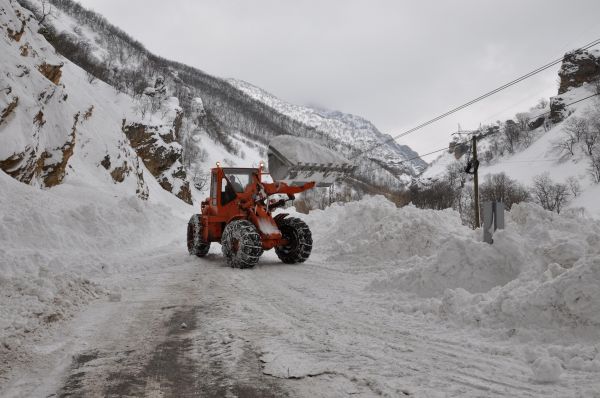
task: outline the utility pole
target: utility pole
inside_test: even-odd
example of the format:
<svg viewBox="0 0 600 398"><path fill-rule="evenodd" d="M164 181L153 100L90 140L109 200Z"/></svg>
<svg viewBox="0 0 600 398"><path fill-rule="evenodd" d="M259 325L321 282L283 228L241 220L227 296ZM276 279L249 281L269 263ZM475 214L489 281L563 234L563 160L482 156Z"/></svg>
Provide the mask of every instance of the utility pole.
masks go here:
<svg viewBox="0 0 600 398"><path fill-rule="evenodd" d="M474 187L474 200L475 222L475 228L480 228L480 215L479 194L478 173L478 169L479 163L477 155L477 134L474 134L472 138L472 143L473 165Z"/></svg>
<svg viewBox="0 0 600 398"><path fill-rule="evenodd" d="M464 170L467 174L472 174L474 183L474 202L475 224L475 228L480 228L481 224L480 217L479 192L478 173L479 162L477 152L477 140L480 135L480 129L475 131L459 131L453 134L461 135L462 134L472 134L472 158L468 160L467 164Z"/></svg>

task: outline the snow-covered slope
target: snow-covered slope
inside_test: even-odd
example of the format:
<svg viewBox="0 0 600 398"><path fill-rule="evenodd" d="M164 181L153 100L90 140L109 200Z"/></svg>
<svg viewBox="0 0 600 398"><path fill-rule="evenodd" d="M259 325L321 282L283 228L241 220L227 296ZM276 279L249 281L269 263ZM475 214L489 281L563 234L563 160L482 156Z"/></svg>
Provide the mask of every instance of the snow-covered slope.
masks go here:
<svg viewBox="0 0 600 398"><path fill-rule="evenodd" d="M372 123L365 119L355 115L347 114L337 111L304 107L287 103L263 90L244 81L228 79L233 85L254 98L270 106L279 112L318 130L335 142L350 143L356 154L367 150L376 145L381 145L374 151L365 153L365 157L376 159L387 164L390 169L396 168L410 175L415 175L424 170L426 163L420 158L413 159L419 155L408 146L397 144L389 135L381 133ZM404 163L407 159L412 159Z"/></svg>
<svg viewBox="0 0 600 398"><path fill-rule="evenodd" d="M165 241L165 233L184 229L184 218L194 210L176 197L187 184L186 178L173 176L180 168L181 145L170 139L178 107L176 100L167 101L162 112L150 113L142 120L136 111L137 101L100 81L91 82L84 70L57 54L38 31L39 27L35 19L15 1L0 0L0 130L0 285L0 354L15 353L25 338L70 315L79 305L106 292L103 288L90 283L89 277L118 272L129 265L118 254L143 251ZM126 134L126 127L137 124L144 126L138 137L151 140L143 152L134 147L135 136ZM163 178L172 182L173 188L166 190ZM160 163L156 175L151 171Z"/></svg>
<svg viewBox="0 0 600 398"><path fill-rule="evenodd" d="M487 136L478 141L478 152L481 163L478 173L485 179L486 175L502 173L526 186L531 186L535 177L548 173L552 180L559 183L565 183L569 179L577 182L582 191L570 201L569 206L574 208L582 207L588 210L591 214L600 215L600 186L590 175L590 156L586 154L582 142L573 142L573 153L558 149L560 143L565 142L570 124L576 120L586 120L591 133L596 130L600 115L600 101L597 95L600 79L600 50L591 49L582 53L576 52L566 54L559 74L560 82L559 94L551 99L545 107L536 107L520 115L528 120L533 129L526 131L528 137L515 145L513 153L506 148L506 139L503 135L507 125L486 127L482 132ZM433 161L420 177L424 181L438 178L446 172L448 166L457 163L466 164L466 158L470 156L470 142L465 142L463 151L448 150Z"/></svg>
<svg viewBox="0 0 600 398"><path fill-rule="evenodd" d="M122 193L107 185L85 185L78 183L66 183L50 190L42 190L20 183L0 170L0 202L1 206L0 241L0 340L0 357L18 349L27 336L46 332L54 323L70 316L81 305L108 292L103 286L91 283L90 279L133 270L132 265L124 257L131 258L169 240L173 230L184 229L184 216L191 212L189 207L162 190L154 181L150 189L158 193L151 202L145 201L130 193Z"/></svg>
<svg viewBox="0 0 600 398"><path fill-rule="evenodd" d="M138 110L138 101L125 94L116 92L114 88L99 80L92 80L84 70L56 53L39 32L39 25L31 13L14 2L1 1L0 23L3 27L0 37L2 75L0 79L1 140L0 153L0 168L18 180L35 186L49 188L65 183L81 186L106 187L118 194L136 194L143 199L156 194L150 190L151 180L158 181L162 187L190 203L191 199L187 180L180 161L182 148L173 138L180 110L177 99L166 100L161 108L140 117Z"/></svg>
<svg viewBox="0 0 600 398"><path fill-rule="evenodd" d="M189 129L184 129L179 141L185 148L192 140L202 153L212 153L214 146L202 137L209 136L228 152L226 156L232 165L241 166L256 163L265 155L265 147L271 137L284 134L317 139L329 147L349 157L389 138L380 132L369 122L359 117L338 112L322 111L286 103L247 83L231 79L227 80L209 75L197 69L160 58L150 53L140 44L100 16L69 0L51 0L55 12L45 21L51 31L45 33L62 51L97 77L132 95L142 95L140 89L152 85L157 78L163 78L170 94L177 97ZM410 148L392 143L387 143L362 157L355 177L361 182L384 189L397 190L426 165L419 159L405 161L418 155ZM200 121L192 117L195 99L201 99L205 112ZM41 10L41 0L19 0L35 10ZM199 159L199 168L206 166L205 159ZM247 157L257 149L257 156Z"/></svg>

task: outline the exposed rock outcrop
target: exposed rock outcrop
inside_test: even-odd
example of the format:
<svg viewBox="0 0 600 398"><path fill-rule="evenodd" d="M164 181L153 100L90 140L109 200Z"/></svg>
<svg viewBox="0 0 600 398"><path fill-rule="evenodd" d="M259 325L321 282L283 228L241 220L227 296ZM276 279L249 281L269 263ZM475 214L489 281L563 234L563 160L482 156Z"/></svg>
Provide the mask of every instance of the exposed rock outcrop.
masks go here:
<svg viewBox="0 0 600 398"><path fill-rule="evenodd" d="M38 160L35 153L35 150L30 147L26 147L24 151L19 153L16 153L0 161L0 169L12 177L22 182L30 184L36 172L36 169L38 165Z"/></svg>
<svg viewBox="0 0 600 398"><path fill-rule="evenodd" d="M549 119L554 123L558 123L568 116L567 104L566 103L564 94L572 89L580 87L586 84L600 84L600 53L596 51L581 50L577 50L565 54L562 64L558 74L560 79L558 96L550 98L550 114Z"/></svg>
<svg viewBox="0 0 600 398"><path fill-rule="evenodd" d="M111 166L111 163L110 156L111 155L107 154L100 163L106 170L109 170Z"/></svg>
<svg viewBox="0 0 600 398"><path fill-rule="evenodd" d="M52 152L44 151L41 155L38 161L38 171L46 187L56 186L62 182L66 174L66 168L75 148L76 130L77 124L81 113L77 113L74 117L74 121L71 133L70 138L62 147L54 149Z"/></svg>
<svg viewBox="0 0 600 398"><path fill-rule="evenodd" d="M191 204L191 193L186 173L181 163L182 146L169 137L174 137L174 127L170 129L163 126L150 126L139 123L126 124L124 119L122 128L130 143L147 168L157 180L164 189L171 192L184 201Z"/></svg>
<svg viewBox="0 0 600 398"><path fill-rule="evenodd" d="M562 94L573 88L582 86L585 83L590 83L598 81L600 78L600 58L585 50L578 50L566 54L563 59L563 63L559 72L560 82L558 94Z"/></svg>
<svg viewBox="0 0 600 398"><path fill-rule="evenodd" d="M12 40L18 42L22 39L21 38L25 32L26 22L25 20L21 20L21 26L19 30L14 30L10 28L7 28L8 37Z"/></svg>
<svg viewBox="0 0 600 398"><path fill-rule="evenodd" d="M62 71L61 69L63 65L53 65L46 63L44 63L38 66L38 70L49 80L55 84L58 85L62 76Z"/></svg>
<svg viewBox="0 0 600 398"><path fill-rule="evenodd" d="M558 123L562 121L566 116L565 111L566 113L566 106L564 100L561 96L558 96L550 98L550 120L554 123Z"/></svg>
<svg viewBox="0 0 600 398"><path fill-rule="evenodd" d="M117 145L118 153L112 157L107 152L99 163L108 173L115 184L120 184L125 182L128 176L133 176L137 182L136 195L145 201L149 196L149 190L144 178L143 169L140 162L139 157L129 145L127 140L118 140Z"/></svg>
<svg viewBox="0 0 600 398"><path fill-rule="evenodd" d="M51 187L58 185L62 182L66 174L66 168L75 148L76 130L77 124L79 120L79 112L74 117L74 123L68 140L61 146L56 148L44 150L40 152L28 145L22 152L13 154L7 158L0 161L0 168L10 176L22 182L29 184L36 178L41 182L42 186Z"/></svg>
<svg viewBox="0 0 600 398"><path fill-rule="evenodd" d="M0 112L0 126L5 122L15 109L18 105L19 101L19 97L14 97L10 103Z"/></svg>
<svg viewBox="0 0 600 398"><path fill-rule="evenodd" d="M545 117L541 116L532 121L531 120L528 124L528 126L530 130L534 130L544 125L545 119Z"/></svg>
<svg viewBox="0 0 600 398"><path fill-rule="evenodd" d="M124 181L126 176L128 175L130 170L126 161L124 161L122 166L114 168L110 174L114 181L118 183L120 183Z"/></svg>

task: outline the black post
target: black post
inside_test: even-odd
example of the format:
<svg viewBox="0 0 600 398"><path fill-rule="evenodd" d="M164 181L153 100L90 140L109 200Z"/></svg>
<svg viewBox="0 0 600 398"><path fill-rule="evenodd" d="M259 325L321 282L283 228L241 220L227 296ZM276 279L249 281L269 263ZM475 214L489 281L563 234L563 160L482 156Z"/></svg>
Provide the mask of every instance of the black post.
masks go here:
<svg viewBox="0 0 600 398"><path fill-rule="evenodd" d="M475 223L475 228L480 228L480 212L479 197L478 174L478 169L477 146L477 136L475 133L472 138L472 142L473 162L474 168L473 166L474 176L474 193L475 199L474 197Z"/></svg>

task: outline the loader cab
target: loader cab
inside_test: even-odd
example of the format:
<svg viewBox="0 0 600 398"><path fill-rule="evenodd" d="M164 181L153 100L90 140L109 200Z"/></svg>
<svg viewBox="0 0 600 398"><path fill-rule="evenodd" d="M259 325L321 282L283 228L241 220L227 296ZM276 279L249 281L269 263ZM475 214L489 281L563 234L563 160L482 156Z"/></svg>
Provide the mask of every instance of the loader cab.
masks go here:
<svg viewBox="0 0 600 398"><path fill-rule="evenodd" d="M260 170L253 168L226 168L216 167L211 170L211 185L210 204L216 207L225 206L232 202L236 198L238 194L243 193L252 181L252 176Z"/></svg>

